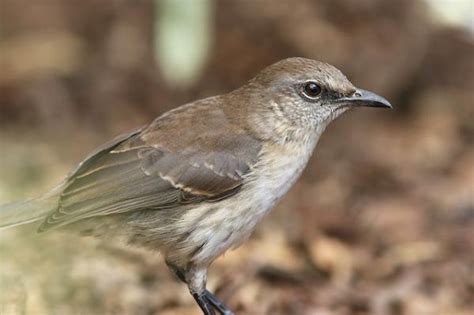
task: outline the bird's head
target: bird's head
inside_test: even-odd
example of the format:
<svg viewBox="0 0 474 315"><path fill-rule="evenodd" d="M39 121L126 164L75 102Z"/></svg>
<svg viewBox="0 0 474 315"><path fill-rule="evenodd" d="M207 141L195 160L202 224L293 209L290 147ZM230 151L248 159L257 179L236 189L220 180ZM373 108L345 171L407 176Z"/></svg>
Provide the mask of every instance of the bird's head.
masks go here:
<svg viewBox="0 0 474 315"><path fill-rule="evenodd" d="M247 86L252 92L252 104L261 104L260 108L256 110L263 114L269 125L291 126L309 128L319 127L323 128L329 123L349 108L360 106L391 108L391 104L384 98L374 93L357 88L335 67L326 63L304 58L288 58L269 66L261 71L256 77L251 80Z"/></svg>

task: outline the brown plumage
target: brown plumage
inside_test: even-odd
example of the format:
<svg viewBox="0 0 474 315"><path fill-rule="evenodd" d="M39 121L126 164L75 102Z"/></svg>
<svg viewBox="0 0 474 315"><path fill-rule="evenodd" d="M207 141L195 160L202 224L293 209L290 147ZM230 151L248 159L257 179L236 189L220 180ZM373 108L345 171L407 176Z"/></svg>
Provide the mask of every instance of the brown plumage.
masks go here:
<svg viewBox="0 0 474 315"><path fill-rule="evenodd" d="M340 71L328 64L302 58L290 58L269 66L242 87L230 93L201 100L179 107L157 118L151 124L119 137L100 147L90 155L52 192L39 199L0 207L0 227L40 220L39 233L62 226L100 237L123 238L129 243L160 250L172 271L188 285L190 291L205 314L214 314L216 310L224 314L233 313L206 289L207 266L227 249L240 245L251 233L257 223L291 187L303 170L320 136L330 122L352 106L391 107L386 100L370 92L355 88Z"/></svg>
<svg viewBox="0 0 474 315"><path fill-rule="evenodd" d="M194 104L190 107L182 107L159 118L147 127L119 137L84 161L66 180L56 211L50 213L38 230L41 232L86 218L120 213L151 208L155 209L176 207L186 204L205 201L209 202L225 198L237 192L243 181L243 176L248 173L257 160L261 145L257 139L229 119L223 109L218 106L220 98L211 98ZM187 121L194 128L180 128L182 123ZM179 135L175 135L179 128Z"/></svg>

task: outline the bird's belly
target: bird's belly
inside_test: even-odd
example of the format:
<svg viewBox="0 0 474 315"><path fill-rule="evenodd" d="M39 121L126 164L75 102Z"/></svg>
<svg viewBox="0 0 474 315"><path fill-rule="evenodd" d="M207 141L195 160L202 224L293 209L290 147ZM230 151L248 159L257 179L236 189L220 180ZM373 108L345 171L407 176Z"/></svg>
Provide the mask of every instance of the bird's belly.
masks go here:
<svg viewBox="0 0 474 315"><path fill-rule="evenodd" d="M250 236L256 225L269 210L275 205L294 183L301 173L309 157L279 156L274 163L270 163L271 167L265 167L257 168L252 176L248 178L242 190L234 196L213 205L211 210L202 210L207 212L206 219L199 222L198 227L193 229L194 233L189 236L195 244L199 244L199 250L194 252L191 261L198 264L210 263L229 248L236 248Z"/></svg>

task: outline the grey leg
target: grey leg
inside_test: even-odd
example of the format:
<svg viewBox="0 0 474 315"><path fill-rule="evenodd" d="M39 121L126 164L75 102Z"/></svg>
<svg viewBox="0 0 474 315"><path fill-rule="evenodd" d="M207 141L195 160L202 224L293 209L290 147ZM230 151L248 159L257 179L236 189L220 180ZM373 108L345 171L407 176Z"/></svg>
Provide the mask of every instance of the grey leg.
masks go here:
<svg viewBox="0 0 474 315"><path fill-rule="evenodd" d="M215 315L215 312L212 306L209 302L204 294L200 294L194 293L192 294L197 303L200 307L203 312L204 315Z"/></svg>
<svg viewBox="0 0 474 315"><path fill-rule="evenodd" d="M215 309L222 315L235 315L232 311L212 293L206 289L207 269L203 268L191 268L188 270L184 270L177 267L171 263L167 262L167 264L171 271L182 281L187 284L190 292L203 312L204 315L215 315Z"/></svg>
<svg viewBox="0 0 474 315"><path fill-rule="evenodd" d="M225 315L234 315L234 314L223 302L219 300L216 296L206 289L204 294L209 302L222 314Z"/></svg>

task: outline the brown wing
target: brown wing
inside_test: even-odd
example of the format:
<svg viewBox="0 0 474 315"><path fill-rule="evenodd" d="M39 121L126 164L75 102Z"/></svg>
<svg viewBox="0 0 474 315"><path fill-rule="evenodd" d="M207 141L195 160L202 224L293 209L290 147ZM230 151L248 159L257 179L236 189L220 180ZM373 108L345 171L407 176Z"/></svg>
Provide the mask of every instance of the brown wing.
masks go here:
<svg viewBox="0 0 474 315"><path fill-rule="evenodd" d="M176 150L177 146L171 146L164 140L160 143L149 139L150 133L160 134L160 138L170 131L155 127L120 137L107 146L100 148L83 162L68 178L61 194L58 209L49 215L39 228L40 232L91 217L128 212L137 210L170 208L193 202L211 201L228 197L240 188L244 178L258 158L260 145L257 140L239 133L230 133L212 132L206 135L194 134L195 141L214 145L211 151L208 146L188 145L184 148ZM166 148L173 147L173 151ZM192 137L190 133L186 138Z"/></svg>

